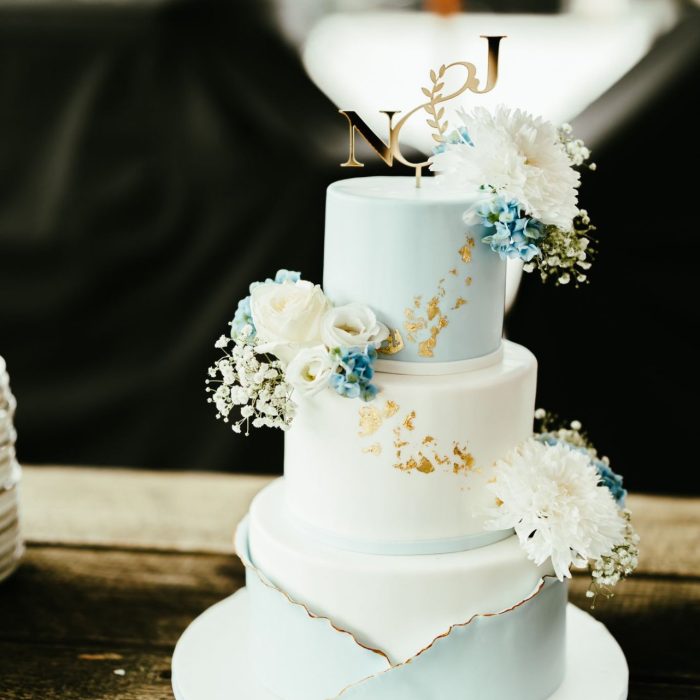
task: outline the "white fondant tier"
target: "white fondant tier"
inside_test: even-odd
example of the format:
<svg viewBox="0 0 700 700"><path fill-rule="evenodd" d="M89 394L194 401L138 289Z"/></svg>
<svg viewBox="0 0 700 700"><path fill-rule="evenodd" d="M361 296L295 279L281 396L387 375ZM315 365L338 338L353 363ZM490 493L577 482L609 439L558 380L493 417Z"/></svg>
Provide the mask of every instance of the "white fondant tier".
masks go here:
<svg viewBox="0 0 700 700"><path fill-rule="evenodd" d="M287 503L292 514L310 530L333 540L337 547L383 553L463 550L472 545L463 538L482 537L488 508L495 502L487 483L495 477L494 462L531 435L536 386L536 359L525 347L505 341L502 360L487 367L456 374L428 376L377 373L374 380L381 390L375 401L364 403L324 391L307 400L300 397L297 415L285 438L285 468Z"/></svg>
<svg viewBox="0 0 700 700"><path fill-rule="evenodd" d="M349 552L320 544L297 529L287 513L284 503L285 482L281 478L261 492L254 500L250 512L249 549L252 562L275 585L314 614L330 618L335 625L351 633L363 645L383 651L392 663L404 661L430 644L434 638L448 630L452 624L468 621L475 614L496 613L508 608L530 595L541 578L552 573L549 564L539 567L529 561L514 536L488 546L463 552L430 555L386 556Z"/></svg>
<svg viewBox="0 0 700 700"><path fill-rule="evenodd" d="M501 340L504 308L506 263L481 241L486 231L481 225L467 226L463 220L463 213L473 205L479 195L452 191L436 184L435 178L423 178L421 187L417 188L413 177L361 177L332 183L327 192L323 288L334 304L357 302L371 306L383 322L400 334L403 349L385 358L389 361L432 362L441 363L463 360L489 354L497 349Z"/></svg>

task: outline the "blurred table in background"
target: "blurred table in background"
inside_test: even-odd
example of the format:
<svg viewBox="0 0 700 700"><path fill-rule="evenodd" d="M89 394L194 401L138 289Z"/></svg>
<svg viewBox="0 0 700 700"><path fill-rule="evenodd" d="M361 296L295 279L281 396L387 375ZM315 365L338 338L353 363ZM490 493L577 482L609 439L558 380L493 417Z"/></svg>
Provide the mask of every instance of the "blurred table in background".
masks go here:
<svg viewBox="0 0 700 700"><path fill-rule="evenodd" d="M244 584L244 571L232 550L232 533L256 492L270 481L265 477L79 468L26 468L23 494L25 531L29 540L26 558L16 575L0 587L0 697L4 700L170 700L170 659L176 640L194 617ZM601 603L593 614L607 625L625 650L631 669L631 700L687 700L700 697L696 632L700 622L700 499L631 495L630 503L642 540L643 554L638 575L621 585L617 597ZM571 587L572 601L586 609L587 577L575 576Z"/></svg>

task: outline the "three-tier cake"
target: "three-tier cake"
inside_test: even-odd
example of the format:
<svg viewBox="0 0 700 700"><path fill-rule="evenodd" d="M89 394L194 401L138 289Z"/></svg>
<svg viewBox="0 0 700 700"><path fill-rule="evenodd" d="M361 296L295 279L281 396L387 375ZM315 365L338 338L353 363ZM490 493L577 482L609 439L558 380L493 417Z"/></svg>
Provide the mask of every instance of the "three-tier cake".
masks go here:
<svg viewBox="0 0 700 700"><path fill-rule="evenodd" d="M284 700L337 697L344 689L392 666L435 656L435 669L420 672L432 689L424 698L457 697L467 683L474 697L543 700L559 685L564 673L566 585L551 578L551 564L535 565L520 547L513 530L485 530L484 525L495 498L488 485L495 479L495 462L532 435L537 361L526 348L501 339L505 288L505 262L479 242L485 234L482 225L465 226L462 216L476 198L442 189L432 177L417 188L409 177L373 177L339 181L328 189L325 240L324 290L333 304L362 303L372 307L392 332L372 379L380 391L371 402L355 402L329 390L298 400L297 413L285 437L285 476L259 494L237 536L237 549L247 566L253 613L251 635L261 681ZM358 647L329 666L321 663L310 638L322 646L338 629ZM304 608L304 617L285 603L281 617L271 600L282 595ZM358 265L350 263L350 248L367 251Z"/></svg>
<svg viewBox="0 0 700 700"><path fill-rule="evenodd" d="M615 663L614 674L601 665L596 684L567 670L567 581L572 567L587 567L592 575L590 595L606 594L635 569L638 551L621 479L599 455L576 420L563 426L535 406L537 362L528 349L502 338L507 259L521 260L524 269L561 284L585 283L592 252L589 215L577 207L578 171L590 153L571 133L518 110L459 112L464 126L448 134L435 111L439 145L430 163L439 176L417 180L405 177L354 178L333 183L327 190L323 287L288 269L250 287L250 294L239 302L229 333L215 343L224 355L210 368L207 391L219 417L238 433L265 426L285 430L284 475L258 494L236 534L236 550L246 568L247 654L257 686L281 700L438 700L461 697L485 700L538 700L587 697L609 687L615 700L626 693L626 668L620 651L602 628L592 633L608 640L594 664ZM566 675L570 688L556 695Z"/></svg>

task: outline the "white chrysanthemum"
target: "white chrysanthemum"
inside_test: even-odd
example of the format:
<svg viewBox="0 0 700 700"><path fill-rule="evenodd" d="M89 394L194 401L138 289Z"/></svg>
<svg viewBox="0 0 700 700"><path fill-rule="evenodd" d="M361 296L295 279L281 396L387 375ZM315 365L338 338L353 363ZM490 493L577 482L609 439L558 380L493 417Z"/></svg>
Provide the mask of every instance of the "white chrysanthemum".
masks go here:
<svg viewBox="0 0 700 700"><path fill-rule="evenodd" d="M431 157L431 167L447 184L473 190L483 187L492 187L507 194L518 201L529 216L546 224L569 230L578 211L577 203L580 174L573 169L570 158L556 128L551 123L522 111L499 106L493 114L482 106L469 113L459 109L458 113L474 146L446 143L444 151Z"/></svg>
<svg viewBox="0 0 700 700"><path fill-rule="evenodd" d="M488 525L493 529L514 528L529 558L539 565L550 557L557 577L561 580L570 576L571 565L582 566L611 552L614 546L623 541L626 524L608 488L598 486L599 475L587 454L560 444L551 447L531 438L497 466L497 478L492 487L499 504L494 511L495 517Z"/></svg>

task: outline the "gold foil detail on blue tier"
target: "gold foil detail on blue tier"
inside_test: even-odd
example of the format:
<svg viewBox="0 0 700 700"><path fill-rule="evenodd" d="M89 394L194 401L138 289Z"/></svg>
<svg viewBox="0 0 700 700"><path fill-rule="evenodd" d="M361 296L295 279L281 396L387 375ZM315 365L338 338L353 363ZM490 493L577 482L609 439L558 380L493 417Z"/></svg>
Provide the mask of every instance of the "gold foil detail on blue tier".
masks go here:
<svg viewBox="0 0 700 700"><path fill-rule="evenodd" d="M445 276L438 281L436 293L423 305L422 300L422 295L416 295L413 299L413 304L404 310L404 327L407 341L418 344L418 356L427 358L434 357L439 337L441 333L449 324L448 316L443 310L445 302L450 311L456 311L467 304L468 300L461 296L456 296L453 302L446 302L447 291L445 287ZM475 239L466 234L464 245L458 251L459 257L462 263L470 264L472 260L472 250L475 245ZM456 267L449 270L448 275L457 276L458 272ZM467 286L471 285L472 277L466 277L464 282Z"/></svg>
<svg viewBox="0 0 700 700"><path fill-rule="evenodd" d="M393 355L401 351L404 347L403 339L399 330L397 329L391 329L387 338L381 345L378 351L379 354L384 355Z"/></svg>
<svg viewBox="0 0 700 700"><path fill-rule="evenodd" d="M468 237L466 241L464 246L459 249L459 254L461 258L464 263L470 263L472 260L472 250L475 245L475 241L473 237Z"/></svg>

